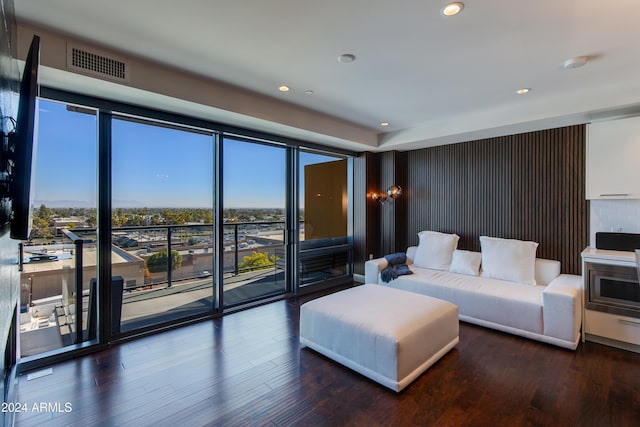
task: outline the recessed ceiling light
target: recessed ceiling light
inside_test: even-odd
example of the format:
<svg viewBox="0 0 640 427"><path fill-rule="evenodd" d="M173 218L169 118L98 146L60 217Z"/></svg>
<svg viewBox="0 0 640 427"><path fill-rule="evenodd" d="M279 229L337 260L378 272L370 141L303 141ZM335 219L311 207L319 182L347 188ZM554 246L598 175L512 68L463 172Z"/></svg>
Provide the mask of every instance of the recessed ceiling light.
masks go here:
<svg viewBox="0 0 640 427"><path fill-rule="evenodd" d="M463 10L464 6L464 4L460 2L453 2L444 6L441 10L441 14L445 16L453 16L458 14Z"/></svg>
<svg viewBox="0 0 640 427"><path fill-rule="evenodd" d="M308 95L313 95L314 93L314 91L312 90L305 90L304 93Z"/></svg>
<svg viewBox="0 0 640 427"><path fill-rule="evenodd" d="M355 61L356 58L355 55L351 54L343 54L339 56L337 60L341 63L350 63L354 61Z"/></svg>
<svg viewBox="0 0 640 427"><path fill-rule="evenodd" d="M389 126L389 122L381 122L380 125L383 126Z"/></svg>
<svg viewBox="0 0 640 427"><path fill-rule="evenodd" d="M591 58L588 56L580 56L572 58L571 58L567 60L563 63L563 68L568 69L578 68L584 66Z"/></svg>
<svg viewBox="0 0 640 427"><path fill-rule="evenodd" d="M281 85L279 88L280 91L283 92L287 92L291 89L289 87L285 85Z"/></svg>
<svg viewBox="0 0 640 427"><path fill-rule="evenodd" d="M517 94L525 94L530 92L531 90L531 88L521 88L516 91Z"/></svg>

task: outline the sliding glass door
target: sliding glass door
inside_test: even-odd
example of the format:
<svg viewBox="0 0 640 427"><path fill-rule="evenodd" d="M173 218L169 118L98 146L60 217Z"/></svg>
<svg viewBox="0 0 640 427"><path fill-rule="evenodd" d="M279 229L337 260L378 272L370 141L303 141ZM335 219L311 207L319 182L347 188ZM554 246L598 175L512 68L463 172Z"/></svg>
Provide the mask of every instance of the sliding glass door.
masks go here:
<svg viewBox="0 0 640 427"><path fill-rule="evenodd" d="M287 253L286 239L287 199L287 149L281 146L269 145L260 142L229 137L224 137L222 148L223 190L223 244L224 248L223 263L223 298L224 306L233 306L270 296L284 293L286 289Z"/></svg>
<svg viewBox="0 0 640 427"><path fill-rule="evenodd" d="M111 255L113 308L111 329L114 334L123 333L173 321L213 310L215 249L213 228L215 135L210 132L123 116L114 116L112 123L112 251Z"/></svg>

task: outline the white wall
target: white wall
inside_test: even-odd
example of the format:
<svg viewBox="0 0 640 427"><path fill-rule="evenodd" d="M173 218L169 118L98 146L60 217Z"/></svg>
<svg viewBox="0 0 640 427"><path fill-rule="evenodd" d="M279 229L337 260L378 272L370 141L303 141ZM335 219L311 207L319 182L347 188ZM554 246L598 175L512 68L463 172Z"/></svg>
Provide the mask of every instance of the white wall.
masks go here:
<svg viewBox="0 0 640 427"><path fill-rule="evenodd" d="M590 246L595 247L595 233L600 231L611 232L640 233L640 200L590 200Z"/></svg>

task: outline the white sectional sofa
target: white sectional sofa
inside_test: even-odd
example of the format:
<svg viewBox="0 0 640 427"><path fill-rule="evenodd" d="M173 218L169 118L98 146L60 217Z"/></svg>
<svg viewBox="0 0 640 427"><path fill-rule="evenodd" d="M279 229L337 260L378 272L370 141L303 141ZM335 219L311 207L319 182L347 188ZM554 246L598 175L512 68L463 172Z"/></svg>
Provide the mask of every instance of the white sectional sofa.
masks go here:
<svg viewBox="0 0 640 427"><path fill-rule="evenodd" d="M525 283L495 278L483 272L478 265L477 272L461 270L458 262L441 265L437 269L417 266L414 262L418 247L408 247L406 254L409 267L413 274L400 276L386 284L381 280L380 273L389 264L385 258L369 260L365 264L365 283L375 283L422 294L448 301L458 306L460 320L574 350L579 343L582 318L582 277L576 275L560 274L560 262L532 257L535 261L535 282ZM460 251L454 249L448 259L476 259L479 264L482 254L478 252ZM449 270L466 272L461 274Z"/></svg>

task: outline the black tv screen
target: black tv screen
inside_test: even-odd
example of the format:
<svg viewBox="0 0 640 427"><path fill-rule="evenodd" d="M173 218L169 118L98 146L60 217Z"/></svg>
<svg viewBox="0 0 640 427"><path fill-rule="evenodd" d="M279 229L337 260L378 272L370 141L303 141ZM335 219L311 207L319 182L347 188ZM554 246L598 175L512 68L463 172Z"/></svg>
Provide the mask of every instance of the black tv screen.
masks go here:
<svg viewBox="0 0 640 427"><path fill-rule="evenodd" d="M35 142L36 122L37 113L36 106L36 101L38 94L38 75L40 38L34 34L26 60L20 87L15 133L11 134L10 151L10 158L14 161L10 173L10 197L12 201L12 215L10 227L10 237L16 239L25 240L29 237L31 225L30 212L31 176L32 162Z"/></svg>

